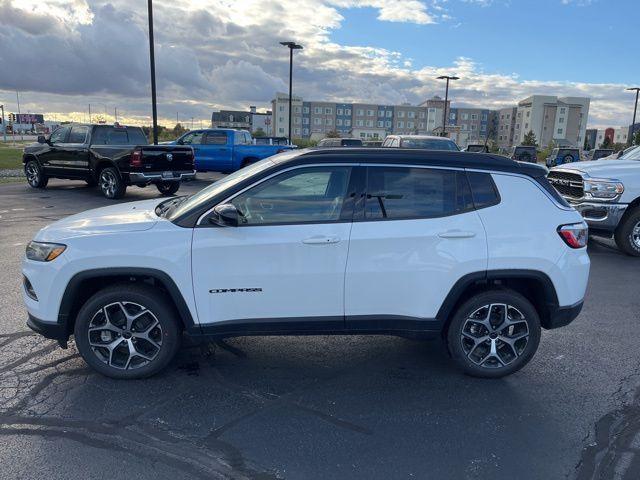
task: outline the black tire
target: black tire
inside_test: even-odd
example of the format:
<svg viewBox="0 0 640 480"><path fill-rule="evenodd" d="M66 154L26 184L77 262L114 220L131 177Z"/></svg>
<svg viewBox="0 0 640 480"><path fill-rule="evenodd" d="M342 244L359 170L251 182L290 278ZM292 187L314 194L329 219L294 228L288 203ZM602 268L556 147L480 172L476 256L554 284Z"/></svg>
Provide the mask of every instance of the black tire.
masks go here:
<svg viewBox="0 0 640 480"><path fill-rule="evenodd" d="M100 373L111 378L122 379L146 378L157 373L166 367L174 357L179 348L181 340L181 331L176 309L158 291L146 285L123 283L111 286L97 292L81 308L77 316L74 329L75 342L79 352L88 365ZM130 329L123 328L126 324L125 308L129 315L142 314L133 321ZM100 345L111 345L113 353L109 354L109 348ZM158 327L152 327L156 320Z"/></svg>
<svg viewBox="0 0 640 480"><path fill-rule="evenodd" d="M640 256L640 207L636 207L626 213L617 228L614 235L615 241L619 249L628 255L633 256Z"/></svg>
<svg viewBox="0 0 640 480"><path fill-rule="evenodd" d="M156 186L159 192L164 196L170 196L175 194L179 190L180 186L180 181L173 181L171 182L165 182L157 183Z"/></svg>
<svg viewBox="0 0 640 480"><path fill-rule="evenodd" d="M24 169L25 175L27 179L28 184L33 188L43 189L47 186L49 178L44 174L42 168L36 160L30 160L25 164Z"/></svg>
<svg viewBox="0 0 640 480"><path fill-rule="evenodd" d="M98 177L98 184L104 196L109 199L120 199L125 195L127 187L120 175L118 171L115 167L107 167L100 170Z"/></svg>
<svg viewBox="0 0 640 480"><path fill-rule="evenodd" d="M569 154L568 154L563 157L563 164L570 163L572 163L574 160L573 156Z"/></svg>
<svg viewBox="0 0 640 480"><path fill-rule="evenodd" d="M506 289L496 289L474 295L457 309L447 330L447 346L454 360L467 375L484 378L500 378L518 371L530 361L538 348L541 332L540 319L535 307L522 295L514 291ZM506 325L505 311L511 316L512 324ZM493 330L489 330L481 321L488 322ZM511 348L507 341L514 345Z"/></svg>

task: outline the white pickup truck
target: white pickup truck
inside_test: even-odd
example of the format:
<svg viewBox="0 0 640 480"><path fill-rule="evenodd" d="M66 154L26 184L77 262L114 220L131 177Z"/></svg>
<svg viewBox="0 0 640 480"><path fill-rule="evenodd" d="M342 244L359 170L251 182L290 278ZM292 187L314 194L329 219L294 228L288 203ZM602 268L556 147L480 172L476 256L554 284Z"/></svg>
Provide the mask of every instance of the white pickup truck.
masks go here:
<svg viewBox="0 0 640 480"><path fill-rule="evenodd" d="M614 238L618 248L629 255L640 256L640 145L616 160L603 160L579 162L567 164L551 169L548 175L548 180L571 205L582 214L592 234Z"/></svg>

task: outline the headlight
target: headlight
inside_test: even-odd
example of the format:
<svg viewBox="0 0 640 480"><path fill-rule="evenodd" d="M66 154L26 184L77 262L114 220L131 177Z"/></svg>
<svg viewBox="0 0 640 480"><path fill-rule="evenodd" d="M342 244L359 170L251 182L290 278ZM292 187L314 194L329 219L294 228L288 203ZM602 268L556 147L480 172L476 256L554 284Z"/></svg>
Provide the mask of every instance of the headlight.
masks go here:
<svg viewBox="0 0 640 480"><path fill-rule="evenodd" d="M585 196L598 199L613 199L624 192L624 187L622 183L610 180L590 179L586 179L584 182L584 188Z"/></svg>
<svg viewBox="0 0 640 480"><path fill-rule="evenodd" d="M66 248L66 245L54 243L48 243L31 241L26 248L26 257L31 260L47 262L53 260L63 253Z"/></svg>

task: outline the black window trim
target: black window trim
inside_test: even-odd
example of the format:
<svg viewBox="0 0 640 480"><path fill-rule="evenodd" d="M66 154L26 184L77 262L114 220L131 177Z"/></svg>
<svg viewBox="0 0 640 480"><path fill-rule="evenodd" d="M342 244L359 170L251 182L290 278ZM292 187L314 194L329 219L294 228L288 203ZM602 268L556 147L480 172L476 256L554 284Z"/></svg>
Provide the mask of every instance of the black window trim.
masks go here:
<svg viewBox="0 0 640 480"><path fill-rule="evenodd" d="M261 227L301 225L326 224L351 223L353 219L358 191L362 191L361 177L356 174L361 164L355 163L316 163L308 164L298 165L283 169L266 176L227 197L214 205L199 217L194 228L230 228L208 223L205 221L208 216L216 206L231 202L234 198L266 181L289 171L302 169L324 167L347 167L351 168L349 180L347 187L347 193L338 219L330 221L285 222L279 222L264 224L244 224L234 228ZM351 208L350 214L346 211ZM342 218L345 216L349 218Z"/></svg>
<svg viewBox="0 0 640 480"><path fill-rule="evenodd" d="M357 205L357 209L354 213L353 222L384 222L414 220L426 220L450 217L470 212L477 209L473 206L450 213L439 215L421 216L423 215L398 218L365 218L365 205L367 193L366 186L368 183L369 168L391 167L392 168L416 168L432 170L442 170L458 172L463 174L469 188L469 192L472 193L470 184L467 177L465 168L420 165L410 164L375 164L363 164L362 167L365 171L364 178L364 188ZM471 204L473 204L473 195Z"/></svg>

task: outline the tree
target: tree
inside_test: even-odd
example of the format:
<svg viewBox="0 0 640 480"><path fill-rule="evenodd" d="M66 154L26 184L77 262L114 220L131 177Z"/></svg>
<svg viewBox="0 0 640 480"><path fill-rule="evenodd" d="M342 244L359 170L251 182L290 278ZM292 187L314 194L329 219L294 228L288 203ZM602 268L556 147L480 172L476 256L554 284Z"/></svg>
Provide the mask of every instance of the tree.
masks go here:
<svg viewBox="0 0 640 480"><path fill-rule="evenodd" d="M326 133L326 138L340 138L340 135L335 129Z"/></svg>
<svg viewBox="0 0 640 480"><path fill-rule="evenodd" d="M524 146L537 146L537 140L535 134L531 129L528 133L526 133L523 139L522 144Z"/></svg>
<svg viewBox="0 0 640 480"><path fill-rule="evenodd" d="M538 155L538 161L544 163L546 162L546 160L554 149L555 149L557 145L556 144L552 139L547 146L547 147L541 150L541 151Z"/></svg>
<svg viewBox="0 0 640 480"><path fill-rule="evenodd" d="M263 137L264 137L267 135L261 127L258 127L252 134L254 138Z"/></svg>
<svg viewBox="0 0 640 480"><path fill-rule="evenodd" d="M611 139L609 137L605 137L605 138L600 147L601 148L603 149L607 149L611 147L612 143Z"/></svg>
<svg viewBox="0 0 640 480"><path fill-rule="evenodd" d="M173 134L177 137L176 138L181 136L188 131L186 128L179 123L178 123L174 126L173 130Z"/></svg>

